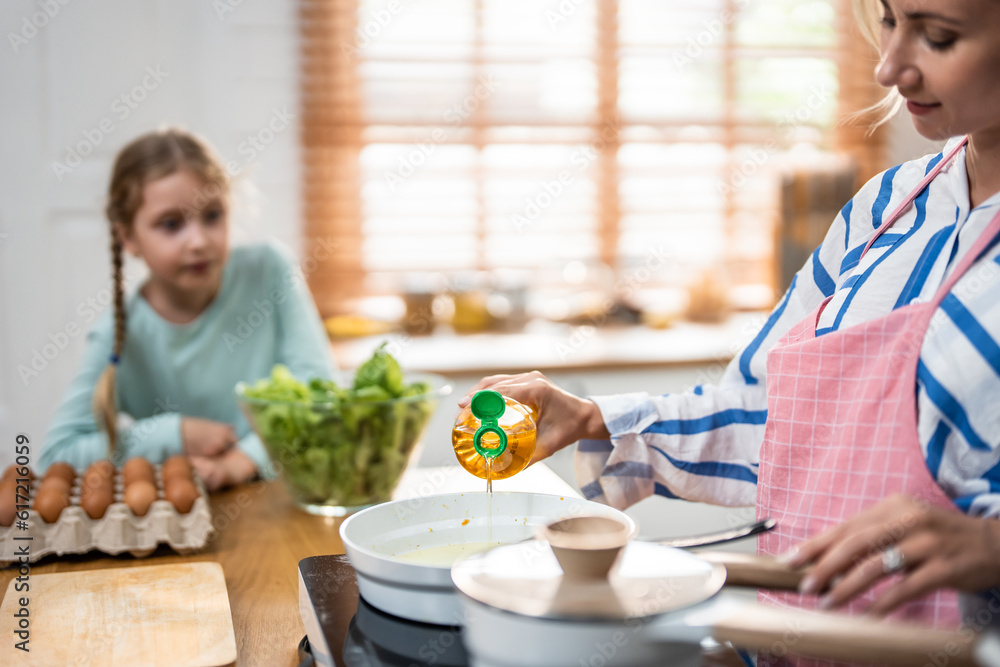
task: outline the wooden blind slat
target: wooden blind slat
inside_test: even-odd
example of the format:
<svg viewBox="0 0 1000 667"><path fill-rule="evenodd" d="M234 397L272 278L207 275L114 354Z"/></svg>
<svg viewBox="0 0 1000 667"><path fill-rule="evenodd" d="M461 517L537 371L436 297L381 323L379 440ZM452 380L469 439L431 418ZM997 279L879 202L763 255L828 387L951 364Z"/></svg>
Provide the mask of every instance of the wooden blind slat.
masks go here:
<svg viewBox="0 0 1000 667"><path fill-rule="evenodd" d="M301 0L300 25L303 60L310 64L301 71L302 110L301 137L304 166L303 191L306 247L303 253L308 257L318 238L336 240L335 252L318 255L317 267L306 276L321 313L337 312L364 289L362 217L360 193L361 108L357 67L340 47L353 44L357 28L358 5L356 0ZM325 91L322 102L317 105L315 91Z"/></svg>
<svg viewBox="0 0 1000 667"><path fill-rule="evenodd" d="M836 12L836 41L777 41L740 31L741 19L761 3L685 4L682 13L665 3L654 8L627 0L582 0L548 30L525 19L526 9L539 6L517 0L406 4L387 24L371 23L381 5L363 0L300 0L300 92L306 256L314 244L336 238L336 250L307 276L323 315L347 311L372 288L373 271L407 270L407 256L388 249L409 242L416 267L439 261L442 272L457 264L487 271L504 262L521 267L522 257L498 255L497 248L520 249L523 256L538 256L523 244L557 237L618 271L637 237L700 239L691 255L721 256L723 269L735 283L774 283L774 264L760 248L776 227L776 187L761 179L772 163L737 187L725 189L755 149L775 142L781 152L803 136L814 136L817 147L851 155L862 181L884 168L884 131L869 132L865 124L831 124L822 116L799 121L794 138L777 132L775 120L759 110L743 76L761 76L781 62L830 62L836 64L836 114L842 118L877 101L882 93L873 82L874 56L855 26L848 0L828 0ZM571 175L565 190L523 231L515 223L563 170ZM411 178L392 180L400 161L423 145L430 148ZM472 249L472 257L433 259L434 242ZM504 78L498 94L475 97L476 86L496 75ZM672 21L662 41L654 41L654 21ZM560 146L577 161L542 158ZM693 46L698 53L684 69L676 64ZM518 164L503 155L513 146L525 157ZM597 153L577 169L581 149ZM664 84L635 86L650 76ZM389 255L367 256L369 246ZM648 10L637 22L630 12Z"/></svg>

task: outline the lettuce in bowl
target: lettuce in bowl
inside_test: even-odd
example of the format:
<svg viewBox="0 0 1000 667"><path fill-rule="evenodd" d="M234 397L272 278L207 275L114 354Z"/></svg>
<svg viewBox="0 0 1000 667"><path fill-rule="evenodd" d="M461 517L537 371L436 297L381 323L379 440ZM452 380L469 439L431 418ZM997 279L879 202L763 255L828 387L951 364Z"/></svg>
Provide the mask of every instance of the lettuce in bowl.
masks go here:
<svg viewBox="0 0 1000 667"><path fill-rule="evenodd" d="M304 382L296 378L283 365L275 365L270 377L249 384L240 382L236 388L237 399L249 422L263 442L275 467L281 474L291 494L300 507L314 513L339 516L372 504L388 501L412 458L424 429L442 397L451 392L451 386L444 378L434 375L404 376L397 361L383 347L354 372L350 383L342 386L330 380L314 379Z"/></svg>

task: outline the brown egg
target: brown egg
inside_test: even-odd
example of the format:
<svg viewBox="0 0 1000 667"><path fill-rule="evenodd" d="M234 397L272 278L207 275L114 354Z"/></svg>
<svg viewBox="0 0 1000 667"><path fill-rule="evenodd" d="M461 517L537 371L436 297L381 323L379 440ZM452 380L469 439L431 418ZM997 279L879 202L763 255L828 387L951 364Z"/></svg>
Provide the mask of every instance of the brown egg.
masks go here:
<svg viewBox="0 0 1000 667"><path fill-rule="evenodd" d="M113 471L110 476L106 474L105 470L91 467L86 472L83 477L81 484L81 495L85 492L105 491L109 494L112 494L114 490L114 480Z"/></svg>
<svg viewBox="0 0 1000 667"><path fill-rule="evenodd" d="M63 509L70 505L69 496L60 493L56 488L51 488L41 489L36 493L33 503L33 507L36 511L46 523L53 523L57 521Z"/></svg>
<svg viewBox="0 0 1000 667"><path fill-rule="evenodd" d="M109 460L105 459L93 462L86 470L86 474L100 474L113 481L115 474L115 467Z"/></svg>
<svg viewBox="0 0 1000 667"><path fill-rule="evenodd" d="M124 484L127 489L133 482L141 480L149 482L151 485L155 485L155 472L151 463L146 459L139 457L134 457L125 462L122 468L122 473Z"/></svg>
<svg viewBox="0 0 1000 667"><path fill-rule="evenodd" d="M4 470L2 477L0 477L0 483L6 482L9 479L16 479L22 477L21 473L26 466L20 466L13 464ZM34 480L36 476L30 468L27 468L27 478L32 481Z"/></svg>
<svg viewBox="0 0 1000 667"><path fill-rule="evenodd" d="M176 477L172 481L171 485L167 487L165 494L166 499L173 504L179 513L185 514L191 511L194 503L199 496L199 493L193 482Z"/></svg>
<svg viewBox="0 0 1000 667"><path fill-rule="evenodd" d="M64 495L69 496L71 495L72 487L63 477L54 475L42 480L36 491L36 495L44 490L53 489Z"/></svg>
<svg viewBox="0 0 1000 667"><path fill-rule="evenodd" d="M164 492L164 497L166 497L166 493L177 484L184 485L193 484L193 478L186 475L181 471L175 470L172 475L163 477L162 484L162 488Z"/></svg>
<svg viewBox="0 0 1000 667"><path fill-rule="evenodd" d="M139 516L145 516L151 505L157 499L157 493L156 488L153 483L146 480L141 479L128 484L125 489L124 497L124 501L129 507L134 515Z"/></svg>
<svg viewBox="0 0 1000 667"><path fill-rule="evenodd" d="M0 526L7 527L11 526L16 516L16 482L12 480L0 482Z"/></svg>
<svg viewBox="0 0 1000 667"><path fill-rule="evenodd" d="M188 460L182 455L176 455L169 458L162 464L161 470L161 474L165 487L167 484L167 480L177 477L185 478L190 481L192 478L192 467Z"/></svg>
<svg viewBox="0 0 1000 667"><path fill-rule="evenodd" d="M49 466L45 474L45 479L55 476L63 479L72 487L76 477L76 473L74 468L66 462L56 462Z"/></svg>
<svg viewBox="0 0 1000 667"><path fill-rule="evenodd" d="M170 488L175 483L179 482L183 484L193 483L193 478L191 475L187 474L180 470L173 470L172 474L163 476L162 481L162 488L165 490Z"/></svg>
<svg viewBox="0 0 1000 667"><path fill-rule="evenodd" d="M83 509L91 519L99 519L103 517L113 500L113 495L111 489L102 487L94 488L84 486L81 492L81 499L80 504Z"/></svg>

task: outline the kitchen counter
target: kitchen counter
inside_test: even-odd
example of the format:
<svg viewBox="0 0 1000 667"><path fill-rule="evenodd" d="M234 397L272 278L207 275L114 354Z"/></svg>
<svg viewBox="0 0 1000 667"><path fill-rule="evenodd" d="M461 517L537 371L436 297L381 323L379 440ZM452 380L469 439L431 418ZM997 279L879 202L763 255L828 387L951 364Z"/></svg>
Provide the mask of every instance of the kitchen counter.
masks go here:
<svg viewBox="0 0 1000 667"><path fill-rule="evenodd" d="M641 325L596 327L586 325L576 326L539 321L531 322L522 332L461 334L441 329L429 336L414 336L398 333L334 341L331 348L342 368L358 367L382 341L389 340L389 349L408 371L480 375L540 370L545 372L602 369L620 369L700 365L727 361L753 338L764 322L766 315L761 313L739 313L718 324L700 324L682 321L666 329L655 329Z"/></svg>

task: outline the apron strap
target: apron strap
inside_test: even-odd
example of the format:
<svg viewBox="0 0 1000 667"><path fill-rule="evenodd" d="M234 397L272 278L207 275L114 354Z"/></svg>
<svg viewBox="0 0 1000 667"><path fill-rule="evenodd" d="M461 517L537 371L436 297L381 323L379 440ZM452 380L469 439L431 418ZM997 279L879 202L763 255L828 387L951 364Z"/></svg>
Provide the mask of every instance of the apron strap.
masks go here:
<svg viewBox="0 0 1000 667"><path fill-rule="evenodd" d="M996 241L1000 233L1000 210L993 217L987 226L981 233L973 245L963 257L961 261L942 284L932 299L933 306L937 308L956 283L976 261L982 257Z"/></svg>
<svg viewBox="0 0 1000 667"><path fill-rule="evenodd" d="M865 255L874 243L909 207L916 198L940 172L958 153L967 143L969 137L965 137L962 141L929 172L889 216L888 220L883 223L866 245L862 252L861 257Z"/></svg>

